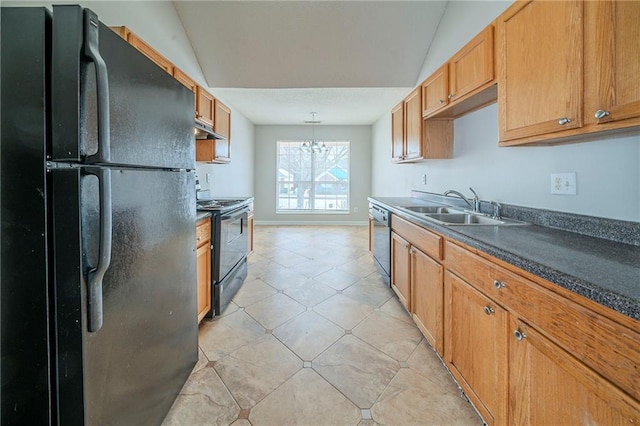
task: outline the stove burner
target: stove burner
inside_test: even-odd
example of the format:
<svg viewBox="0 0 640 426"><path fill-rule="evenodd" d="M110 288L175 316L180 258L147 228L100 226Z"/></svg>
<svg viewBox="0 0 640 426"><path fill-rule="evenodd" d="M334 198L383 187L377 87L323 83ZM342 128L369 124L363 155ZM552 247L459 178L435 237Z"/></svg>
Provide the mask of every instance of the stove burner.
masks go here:
<svg viewBox="0 0 640 426"><path fill-rule="evenodd" d="M197 208L203 210L217 210L243 203L246 200L241 200L235 199L231 200L227 199L221 199L219 200L211 200L201 201L197 202Z"/></svg>

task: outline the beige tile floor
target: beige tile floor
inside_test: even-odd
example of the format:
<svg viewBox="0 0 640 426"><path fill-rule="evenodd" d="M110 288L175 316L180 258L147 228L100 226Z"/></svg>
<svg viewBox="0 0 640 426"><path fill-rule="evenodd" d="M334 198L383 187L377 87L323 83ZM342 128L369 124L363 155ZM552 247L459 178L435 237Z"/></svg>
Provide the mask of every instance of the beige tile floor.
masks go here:
<svg viewBox="0 0 640 426"><path fill-rule="evenodd" d="M460 392L442 364L393 293L380 278L368 250L368 229L360 226L255 226L255 252L249 257L249 275L243 286L221 317L201 323L199 331L199 360L165 420L164 425L418 425L482 424L481 420Z"/></svg>

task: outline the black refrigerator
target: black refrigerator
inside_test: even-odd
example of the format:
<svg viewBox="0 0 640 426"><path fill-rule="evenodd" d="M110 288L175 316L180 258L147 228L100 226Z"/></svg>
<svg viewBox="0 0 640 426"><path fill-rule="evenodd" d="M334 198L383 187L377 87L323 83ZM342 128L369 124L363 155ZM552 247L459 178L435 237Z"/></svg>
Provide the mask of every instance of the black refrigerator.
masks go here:
<svg viewBox="0 0 640 426"><path fill-rule="evenodd" d="M54 6L52 12L44 8L1 8L1 218L1 424L119 425L160 424L197 361L195 222L195 175L193 94L106 27L92 11L76 6Z"/></svg>

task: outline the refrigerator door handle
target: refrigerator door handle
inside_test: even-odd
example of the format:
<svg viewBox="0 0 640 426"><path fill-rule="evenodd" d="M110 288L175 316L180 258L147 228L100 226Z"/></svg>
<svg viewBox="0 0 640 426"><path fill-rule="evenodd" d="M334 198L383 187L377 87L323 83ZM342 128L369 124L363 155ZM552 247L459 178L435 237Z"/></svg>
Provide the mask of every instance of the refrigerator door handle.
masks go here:
<svg viewBox="0 0 640 426"><path fill-rule="evenodd" d="M88 276L88 332L94 332L99 331L103 324L103 313L102 286L103 278L110 265L111 260L112 242L112 205L111 182L111 170L109 169L94 167L86 167L85 169L88 173L96 175L99 181L100 215L100 234L99 257L97 266L89 271Z"/></svg>
<svg viewBox="0 0 640 426"><path fill-rule="evenodd" d="M94 63L96 72L97 100L98 128L98 153L92 156L91 162L110 163L110 122L109 99L109 89L107 69L106 64L99 51L99 22L97 14L88 9L84 9L84 21L83 25L84 39L83 52Z"/></svg>

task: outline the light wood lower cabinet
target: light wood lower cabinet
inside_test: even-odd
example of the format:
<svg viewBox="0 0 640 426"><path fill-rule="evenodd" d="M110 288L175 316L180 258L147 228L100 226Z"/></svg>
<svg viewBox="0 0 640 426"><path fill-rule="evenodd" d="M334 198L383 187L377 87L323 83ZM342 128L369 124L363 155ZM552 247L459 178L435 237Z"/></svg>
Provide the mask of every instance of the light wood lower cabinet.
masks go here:
<svg viewBox="0 0 640 426"><path fill-rule="evenodd" d="M443 268L439 262L442 257L442 237L413 224L395 215L392 219L392 287L407 310L412 316L416 324L426 338L441 356L444 352L443 327Z"/></svg>
<svg viewBox="0 0 640 426"><path fill-rule="evenodd" d="M410 253L411 310L414 321L427 340L442 357L444 348L443 333L443 297L443 266L417 248L412 246Z"/></svg>
<svg viewBox="0 0 640 426"><path fill-rule="evenodd" d="M410 300L411 302L410 287L410 244L403 238L394 232L392 232L391 239L391 287L397 295L400 301L409 312L411 311Z"/></svg>
<svg viewBox="0 0 640 426"><path fill-rule="evenodd" d="M197 282L197 321L200 322L211 309L211 222L209 217L197 223L196 230L196 246Z"/></svg>
<svg viewBox="0 0 640 426"><path fill-rule="evenodd" d="M447 271L445 275L445 296L447 312L445 355L445 361L453 375L466 392L469 398L480 412L488 424L507 424L507 375L508 371L507 354L507 340L508 312L458 277Z"/></svg>
<svg viewBox="0 0 640 426"><path fill-rule="evenodd" d="M638 424L640 417L637 402L598 375L573 356L561 348L539 331L522 321L512 318L510 322L509 367L509 400L510 424L523 425L582 424L609 425Z"/></svg>
<svg viewBox="0 0 640 426"><path fill-rule="evenodd" d="M392 287L422 333L443 359L455 379L488 424L546 425L557 424L640 424L640 323L543 279L477 250L443 237L396 215L392 216Z"/></svg>

